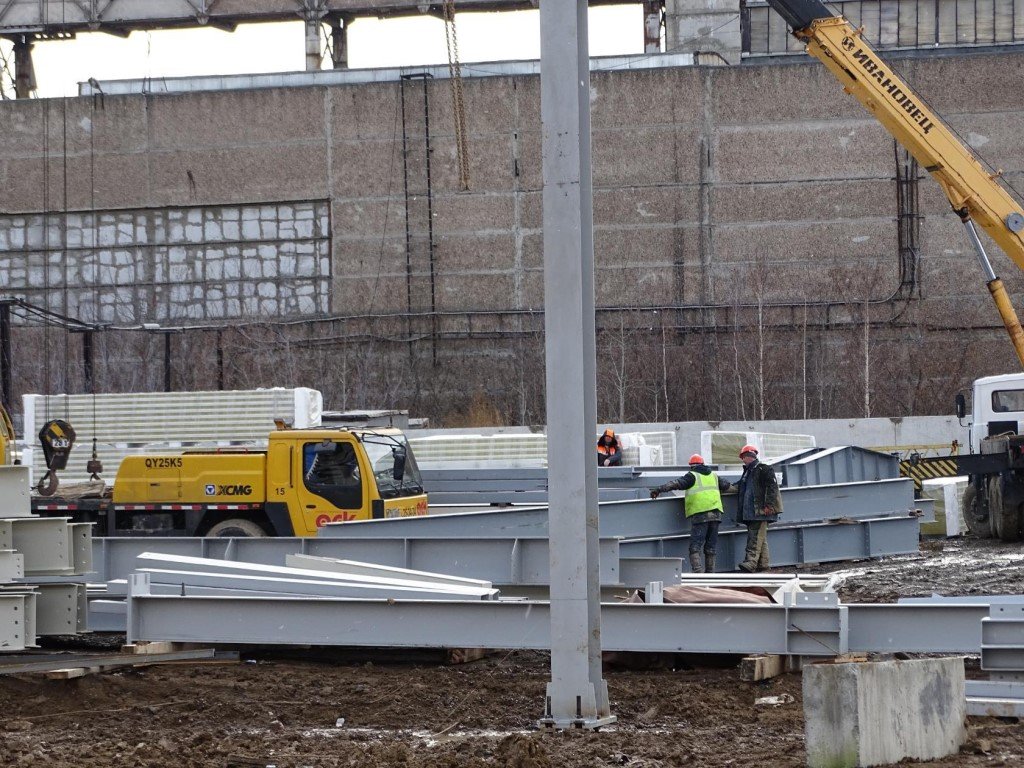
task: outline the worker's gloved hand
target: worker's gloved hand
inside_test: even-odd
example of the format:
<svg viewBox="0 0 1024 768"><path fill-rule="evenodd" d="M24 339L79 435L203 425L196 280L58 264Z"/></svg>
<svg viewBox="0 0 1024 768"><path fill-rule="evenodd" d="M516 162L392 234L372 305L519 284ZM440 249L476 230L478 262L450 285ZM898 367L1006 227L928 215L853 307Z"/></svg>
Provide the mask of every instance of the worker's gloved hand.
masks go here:
<svg viewBox="0 0 1024 768"><path fill-rule="evenodd" d="M650 493L650 498L653 499L657 499L660 493L658 490L651 490Z"/></svg>

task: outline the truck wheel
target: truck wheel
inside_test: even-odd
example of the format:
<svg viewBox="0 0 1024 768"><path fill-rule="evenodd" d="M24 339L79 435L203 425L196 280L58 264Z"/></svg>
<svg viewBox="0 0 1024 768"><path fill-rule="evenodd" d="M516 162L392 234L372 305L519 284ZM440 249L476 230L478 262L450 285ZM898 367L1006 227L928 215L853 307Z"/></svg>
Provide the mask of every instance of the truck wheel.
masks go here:
<svg viewBox="0 0 1024 768"><path fill-rule="evenodd" d="M993 535L1005 542L1017 542L1020 538L1020 513L1016 504L1005 498L1001 481L999 477L992 477L989 483L989 505L991 525Z"/></svg>
<svg viewBox="0 0 1024 768"><path fill-rule="evenodd" d="M245 519L229 519L213 525L205 536L210 537L264 537L268 536L267 532L260 526L256 523Z"/></svg>
<svg viewBox="0 0 1024 768"><path fill-rule="evenodd" d="M969 484L964 492L962 501L964 514L964 519L970 533L979 538L991 538L993 534L991 528L991 518L987 517L983 520L979 520L977 516L977 489L975 485Z"/></svg>

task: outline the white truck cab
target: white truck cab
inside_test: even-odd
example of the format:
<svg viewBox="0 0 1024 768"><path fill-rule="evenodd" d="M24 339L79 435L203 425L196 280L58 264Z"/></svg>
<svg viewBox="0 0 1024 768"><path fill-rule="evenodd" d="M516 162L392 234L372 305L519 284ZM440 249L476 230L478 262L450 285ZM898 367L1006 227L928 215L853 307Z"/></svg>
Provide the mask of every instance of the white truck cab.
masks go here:
<svg viewBox="0 0 1024 768"><path fill-rule="evenodd" d="M1024 434L1024 373L1018 373L984 377L974 381L969 428L970 440L970 452L976 454L981 453L981 441L988 437L1010 433L1015 434ZM965 416L966 406L962 393L957 398L957 414L961 419Z"/></svg>

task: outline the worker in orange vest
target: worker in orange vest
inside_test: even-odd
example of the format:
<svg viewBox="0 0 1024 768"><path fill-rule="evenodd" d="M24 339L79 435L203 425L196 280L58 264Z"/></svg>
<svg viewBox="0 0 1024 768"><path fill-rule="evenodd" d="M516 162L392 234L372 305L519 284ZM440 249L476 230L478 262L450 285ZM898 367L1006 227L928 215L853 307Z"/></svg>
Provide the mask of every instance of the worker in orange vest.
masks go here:
<svg viewBox="0 0 1024 768"><path fill-rule="evenodd" d="M599 438L597 446L597 452L598 466L621 466L622 462L622 450L614 431L609 428L604 431L603 435Z"/></svg>

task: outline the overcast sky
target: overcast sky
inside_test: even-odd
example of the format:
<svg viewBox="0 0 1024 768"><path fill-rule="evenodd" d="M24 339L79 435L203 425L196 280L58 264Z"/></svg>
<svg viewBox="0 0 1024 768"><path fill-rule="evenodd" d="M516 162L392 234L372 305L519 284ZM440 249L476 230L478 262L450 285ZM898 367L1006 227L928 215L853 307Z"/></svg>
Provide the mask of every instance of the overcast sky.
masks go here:
<svg viewBox="0 0 1024 768"><path fill-rule="evenodd" d="M40 96L77 95L77 84L91 77L101 80L304 70L304 26L299 22L272 24L248 24L230 33L208 28L135 33L124 39L101 33L80 34L76 40L37 43L33 51ZM423 65L448 63L443 21L425 16L384 20L358 19L349 30L349 67L356 68ZM456 18L460 58L464 62L539 58L539 11L496 13L461 13ZM592 56L640 53L643 49L643 19L641 4L590 8L590 51Z"/></svg>

